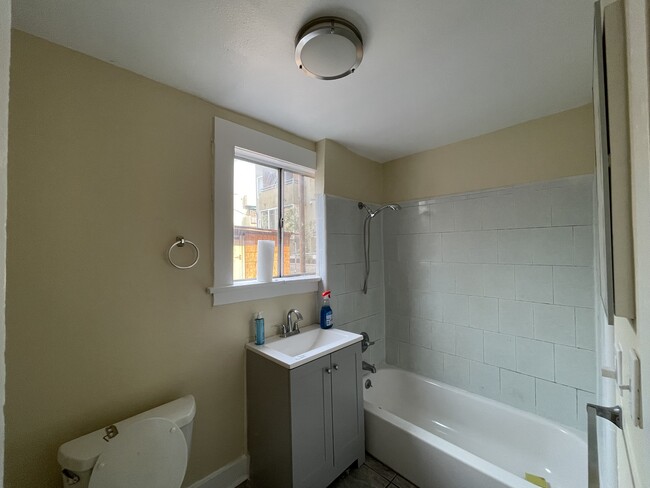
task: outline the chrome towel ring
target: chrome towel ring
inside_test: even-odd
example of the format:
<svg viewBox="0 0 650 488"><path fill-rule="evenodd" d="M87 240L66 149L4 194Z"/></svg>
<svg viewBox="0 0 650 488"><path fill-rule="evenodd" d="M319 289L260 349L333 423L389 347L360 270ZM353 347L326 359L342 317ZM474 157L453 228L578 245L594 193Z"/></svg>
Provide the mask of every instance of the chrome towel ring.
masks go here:
<svg viewBox="0 0 650 488"><path fill-rule="evenodd" d="M179 269L189 269L193 267L197 264L199 260L200 254L198 247L193 242L188 240L181 236L176 237L177 240L170 247L168 253L168 257L170 264ZM176 247L184 247L186 243L193 247L195 254L195 258L193 262L187 266L182 266L175 263L172 258L172 250Z"/></svg>

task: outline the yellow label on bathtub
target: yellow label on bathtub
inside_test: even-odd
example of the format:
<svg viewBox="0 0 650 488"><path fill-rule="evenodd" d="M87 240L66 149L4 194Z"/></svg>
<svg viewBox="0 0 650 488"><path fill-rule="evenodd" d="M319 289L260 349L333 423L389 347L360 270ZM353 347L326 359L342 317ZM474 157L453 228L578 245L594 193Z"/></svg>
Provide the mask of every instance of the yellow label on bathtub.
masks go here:
<svg viewBox="0 0 650 488"><path fill-rule="evenodd" d="M525 480L526 480L533 484L542 488L550 488L550 484L542 477L538 476L528 473L526 473L525 476Z"/></svg>

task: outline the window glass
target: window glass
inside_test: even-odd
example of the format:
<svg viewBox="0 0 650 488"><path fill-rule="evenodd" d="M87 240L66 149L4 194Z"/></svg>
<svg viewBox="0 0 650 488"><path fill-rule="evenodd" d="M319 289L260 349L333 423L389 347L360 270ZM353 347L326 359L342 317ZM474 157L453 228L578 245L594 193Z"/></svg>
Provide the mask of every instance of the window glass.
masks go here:
<svg viewBox="0 0 650 488"><path fill-rule="evenodd" d="M283 272L285 276L294 275L313 274L317 273L316 264L316 223L315 182L313 178L284 170L283 204L284 214L283 239Z"/></svg>
<svg viewBox="0 0 650 488"><path fill-rule="evenodd" d="M275 244L273 277L317 274L316 250L316 220L315 181L313 177L236 158L234 162L233 207L233 280L255 280L257 273L257 240L273 240ZM282 206L278 204L282 194ZM278 263L282 263L282 267L278 270ZM282 189L278 186L282 181Z"/></svg>
<svg viewBox="0 0 650 488"><path fill-rule="evenodd" d="M251 280L256 278L257 272L257 240L271 240L275 242L273 277L278 277L278 254L279 226L278 203L279 194L278 189L279 174L280 170L238 159L234 160L233 197L233 280Z"/></svg>

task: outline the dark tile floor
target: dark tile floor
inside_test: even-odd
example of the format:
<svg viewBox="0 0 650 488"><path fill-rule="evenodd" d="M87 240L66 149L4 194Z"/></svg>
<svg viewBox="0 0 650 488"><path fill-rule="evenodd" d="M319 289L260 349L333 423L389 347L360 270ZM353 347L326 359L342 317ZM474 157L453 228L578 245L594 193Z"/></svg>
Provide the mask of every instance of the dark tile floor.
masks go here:
<svg viewBox="0 0 650 488"><path fill-rule="evenodd" d="M347 470L327 488L417 488L416 486L370 455L366 452L366 462L361 467ZM250 486L248 482L244 482L236 488L247 488Z"/></svg>

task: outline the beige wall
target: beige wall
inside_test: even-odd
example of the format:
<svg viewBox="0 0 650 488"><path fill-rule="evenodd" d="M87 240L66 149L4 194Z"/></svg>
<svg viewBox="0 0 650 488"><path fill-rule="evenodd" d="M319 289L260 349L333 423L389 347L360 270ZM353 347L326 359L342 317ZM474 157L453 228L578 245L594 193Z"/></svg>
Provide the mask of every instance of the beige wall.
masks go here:
<svg viewBox="0 0 650 488"><path fill-rule="evenodd" d="M300 308L308 321L316 321L316 295L310 294L213 308L205 287L212 286L212 119L216 114L314 149L313 143L220 109L204 101L78 53L16 31L12 45L9 151L9 183L7 319L6 487L18 488L60 486L56 454L60 443L185 394L193 394L198 402L193 446L186 484L198 480L245 453L244 343L249 339L251 313L263 309L267 325L280 323L288 308ZM180 272L166 262L166 251L179 233L194 241L202 250L202 259L195 269Z"/></svg>
<svg viewBox="0 0 650 488"><path fill-rule="evenodd" d="M625 438L619 433L618 455L620 488L628 488L630 480L625 477L630 469L637 487L650 486L650 464L647 457L650 452L650 299L650 252L650 162L650 133L649 114L650 102L648 80L648 62L649 8L647 0L625 0L626 20L630 129L630 150L632 170L632 202L635 263L636 322L620 317L615 317L615 341L621 344L624 354L624 377L626 382L629 374L627 367L628 352L635 349L640 359L642 388L642 428L634 426L629 414L628 392L618 395L618 402L623 408Z"/></svg>
<svg viewBox="0 0 650 488"><path fill-rule="evenodd" d="M383 169L380 164L357 154L332 140L325 139L317 143L318 160L317 188L323 188L326 194L352 199L357 199L367 202L382 203Z"/></svg>
<svg viewBox="0 0 650 488"><path fill-rule="evenodd" d="M316 189L331 195L377 203L396 202L555 179L570 176L594 173L594 134L592 105L587 105L487 134L381 164L356 154L334 141L325 139L317 143L318 167Z"/></svg>
<svg viewBox="0 0 650 488"><path fill-rule="evenodd" d="M402 201L554 179L594 172L594 138L592 106L581 107L531 121L484 135L402 158L383 164L383 201Z"/></svg>
<svg viewBox="0 0 650 488"><path fill-rule="evenodd" d="M396 202L555 179L570 176L594 173L594 138L592 105L586 105L581 107L531 121L494 132L381 164L356 154L333 140L325 139L317 142L317 191L331 195L377 203Z"/></svg>
<svg viewBox="0 0 650 488"><path fill-rule="evenodd" d="M9 85L9 73L11 34L10 30L11 20L11 0L0 0L0 408L2 412L0 416L0 473L4 473L4 461L5 427L3 407L5 403L5 317L6 235L7 185L7 148Z"/></svg>

